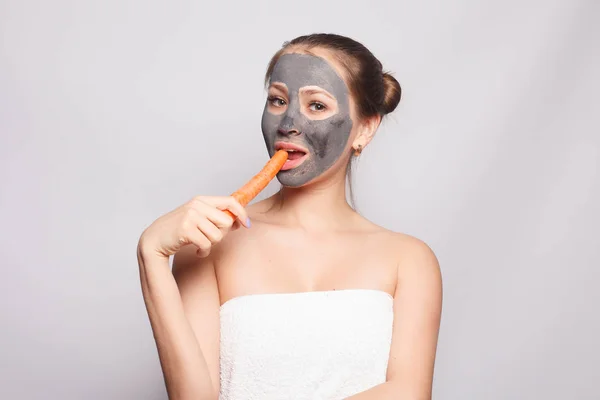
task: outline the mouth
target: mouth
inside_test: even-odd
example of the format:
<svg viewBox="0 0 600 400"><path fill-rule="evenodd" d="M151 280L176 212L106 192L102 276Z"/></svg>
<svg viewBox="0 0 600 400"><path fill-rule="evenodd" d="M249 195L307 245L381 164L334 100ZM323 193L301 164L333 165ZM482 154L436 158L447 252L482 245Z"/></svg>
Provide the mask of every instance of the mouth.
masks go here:
<svg viewBox="0 0 600 400"><path fill-rule="evenodd" d="M307 159L309 154L307 149L295 144L288 142L284 142L280 141L275 143L275 150L284 150L288 152L288 159L280 170L289 170L297 167L301 164Z"/></svg>

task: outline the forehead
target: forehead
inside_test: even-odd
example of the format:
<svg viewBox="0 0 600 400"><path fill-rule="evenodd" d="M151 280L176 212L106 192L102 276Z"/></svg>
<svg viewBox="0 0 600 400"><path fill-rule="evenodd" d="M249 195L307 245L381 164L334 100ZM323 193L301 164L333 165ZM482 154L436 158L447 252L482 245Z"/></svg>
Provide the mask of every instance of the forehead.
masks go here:
<svg viewBox="0 0 600 400"><path fill-rule="evenodd" d="M308 86L318 86L337 96L347 93L346 85L344 81L330 64L323 58L307 54L289 53L281 56L277 62L272 72L270 82L280 82L286 85L290 91L298 91L301 87Z"/></svg>

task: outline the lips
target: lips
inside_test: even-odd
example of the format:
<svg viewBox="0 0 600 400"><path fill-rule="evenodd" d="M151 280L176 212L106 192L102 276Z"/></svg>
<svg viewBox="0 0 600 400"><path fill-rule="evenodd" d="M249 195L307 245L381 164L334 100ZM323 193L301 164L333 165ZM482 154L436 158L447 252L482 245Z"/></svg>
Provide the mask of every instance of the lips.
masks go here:
<svg viewBox="0 0 600 400"><path fill-rule="evenodd" d="M275 150L284 150L288 152L288 159L283 166L281 170L289 170L297 167L301 164L307 159L309 154L307 149L303 147L290 142L284 142L280 141L275 143Z"/></svg>

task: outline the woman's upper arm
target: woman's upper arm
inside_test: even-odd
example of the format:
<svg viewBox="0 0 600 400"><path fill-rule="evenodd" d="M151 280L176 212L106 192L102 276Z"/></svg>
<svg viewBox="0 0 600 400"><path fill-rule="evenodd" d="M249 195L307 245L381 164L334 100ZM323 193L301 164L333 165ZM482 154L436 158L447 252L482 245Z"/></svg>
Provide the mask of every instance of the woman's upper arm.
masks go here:
<svg viewBox="0 0 600 400"><path fill-rule="evenodd" d="M402 245L403 252L398 267L398 281L394 298L394 319L392 341L388 366L387 380L391 382L398 382L398 391L412 399L430 399L441 314L442 302L442 283L439 265L436 257L432 250L422 241L412 238L408 246Z"/></svg>
<svg viewBox="0 0 600 400"><path fill-rule="evenodd" d="M178 286L184 309L185 314L191 326L207 364L213 386L216 390L216 396L219 391L219 374L220 312L220 301L214 264L211 256L204 258L197 257L195 246L190 245L183 248L173 257L173 274Z"/></svg>

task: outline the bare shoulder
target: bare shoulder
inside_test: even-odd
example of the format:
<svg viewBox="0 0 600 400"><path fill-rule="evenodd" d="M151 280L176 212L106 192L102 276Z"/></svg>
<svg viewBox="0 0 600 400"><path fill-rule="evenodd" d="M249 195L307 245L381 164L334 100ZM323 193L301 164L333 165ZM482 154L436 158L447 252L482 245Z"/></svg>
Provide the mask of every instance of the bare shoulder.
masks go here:
<svg viewBox="0 0 600 400"><path fill-rule="evenodd" d="M401 263L411 263L418 262L423 265L428 265L433 268L434 267L439 268L439 264L436 256L432 248L427 243L420 239L404 233L393 232L392 234L394 238L395 245L394 250L398 256Z"/></svg>
<svg viewBox="0 0 600 400"><path fill-rule="evenodd" d="M384 249L390 258L395 260L398 267L398 275L399 279L410 276L418 276L427 277L435 281L441 281L441 273L438 259L432 248L424 241L416 237L404 233L392 231L374 224L372 224L374 230L385 237L385 245Z"/></svg>
<svg viewBox="0 0 600 400"><path fill-rule="evenodd" d="M429 310L436 310L436 314L440 312L443 293L443 288L441 271L438 259L436 255L429 245L420 239L406 234L398 233L394 233L396 245L393 251L397 261L398 269L398 284L397 289L404 293L414 301L419 298L423 298L428 305Z"/></svg>

